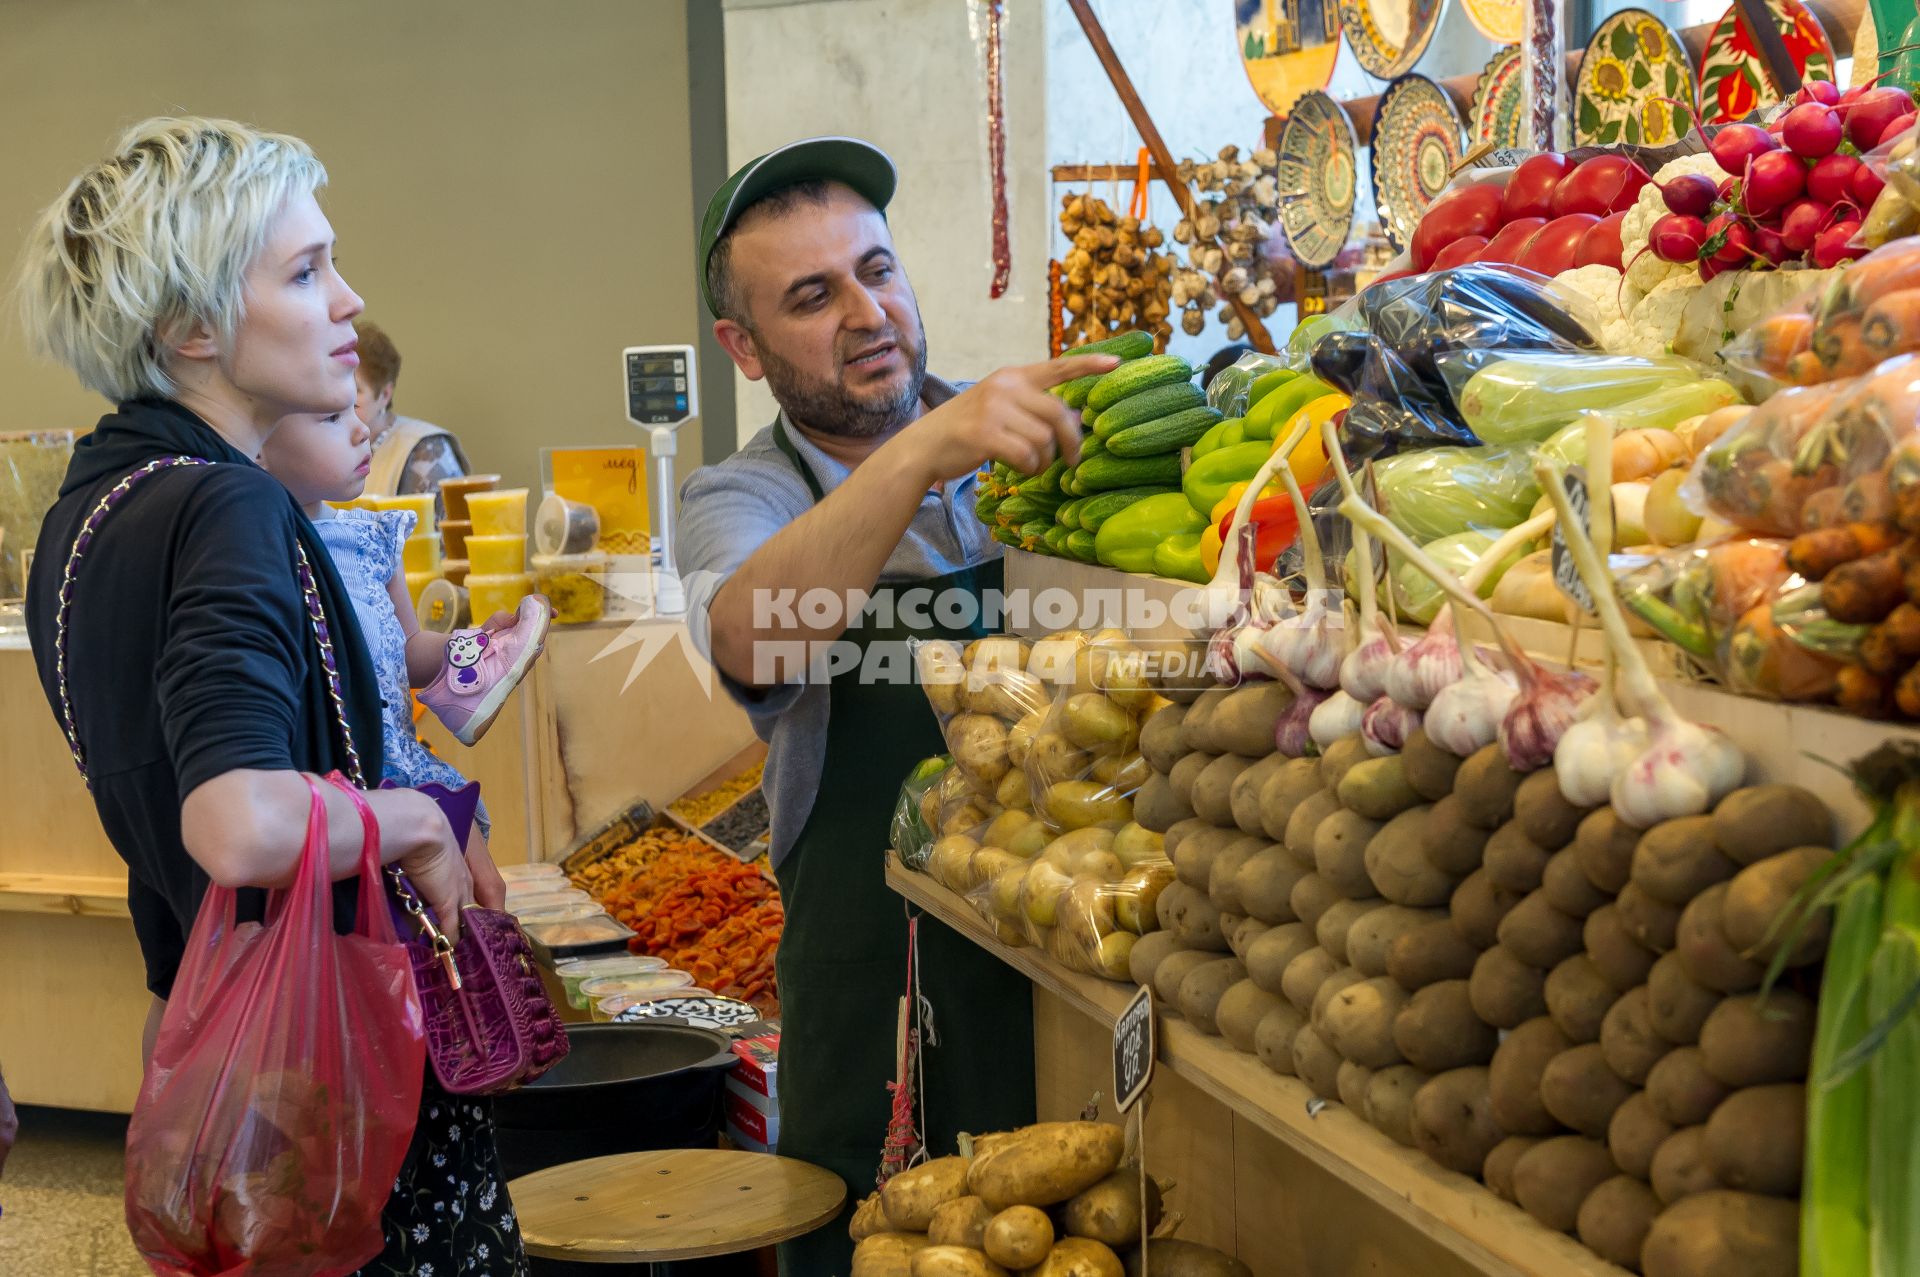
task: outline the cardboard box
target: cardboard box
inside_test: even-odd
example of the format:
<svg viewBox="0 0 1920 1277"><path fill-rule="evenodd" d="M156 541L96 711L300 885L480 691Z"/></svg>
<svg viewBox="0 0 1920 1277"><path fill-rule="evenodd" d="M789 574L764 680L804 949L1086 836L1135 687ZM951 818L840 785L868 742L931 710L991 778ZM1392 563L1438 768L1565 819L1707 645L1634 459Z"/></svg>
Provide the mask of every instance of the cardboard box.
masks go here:
<svg viewBox="0 0 1920 1277"><path fill-rule="evenodd" d="M738 1146L748 1151L770 1153L777 1151L778 1133L777 1115L763 1111L745 1098L730 1082L723 1096L723 1106L726 1135Z"/></svg>
<svg viewBox="0 0 1920 1277"><path fill-rule="evenodd" d="M777 1097L777 1071L779 1032L775 1030L733 1042L731 1050L740 1060L729 1073L729 1081L738 1083L743 1088L765 1098L770 1102Z"/></svg>
<svg viewBox="0 0 1920 1277"><path fill-rule="evenodd" d="M773 1152L777 1148L778 1134L777 1081L778 1029L733 1042L732 1049L739 1061L726 1077L723 1092L723 1109L727 1136L748 1151Z"/></svg>

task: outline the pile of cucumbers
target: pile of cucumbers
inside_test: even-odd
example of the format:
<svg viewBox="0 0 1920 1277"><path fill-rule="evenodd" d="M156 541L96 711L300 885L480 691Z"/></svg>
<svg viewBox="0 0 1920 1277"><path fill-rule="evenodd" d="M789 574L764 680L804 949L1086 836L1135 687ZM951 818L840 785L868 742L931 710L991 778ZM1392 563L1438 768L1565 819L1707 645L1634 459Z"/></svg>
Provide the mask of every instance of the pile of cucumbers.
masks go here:
<svg viewBox="0 0 1920 1277"><path fill-rule="evenodd" d="M975 511L997 541L1025 550L1095 563L1094 535L1107 519L1142 498L1180 491L1182 450L1195 444L1223 419L1194 381L1196 370L1179 356L1153 354L1153 334L1135 331L1073 349L1068 354L1112 354L1124 360L1116 369L1069 382L1052 391L1070 406L1081 410L1085 427L1079 463L1070 467L1062 457L1037 475L1024 475L999 462L982 473Z"/></svg>

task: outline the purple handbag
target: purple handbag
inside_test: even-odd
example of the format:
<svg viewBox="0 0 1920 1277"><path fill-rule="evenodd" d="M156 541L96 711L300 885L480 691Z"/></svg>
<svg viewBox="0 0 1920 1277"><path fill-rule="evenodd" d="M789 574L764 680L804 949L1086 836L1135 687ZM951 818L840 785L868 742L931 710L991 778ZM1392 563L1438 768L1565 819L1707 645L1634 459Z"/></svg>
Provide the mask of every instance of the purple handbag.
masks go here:
<svg viewBox="0 0 1920 1277"><path fill-rule="evenodd" d="M395 907L413 918L422 933L406 943L424 1015L428 1057L440 1085L450 1093L472 1095L496 1094L537 1078L568 1054L568 1039L535 967L527 941L512 915L470 904L463 911L459 943L450 944L403 872L389 865ZM56 615L56 678L63 730L75 765L91 787L84 753L78 737L66 680L67 626L77 568L106 517L148 476L175 467L214 464L198 457L178 456L157 459L128 474L96 504L78 532L64 568ZM367 783L346 717L328 624L305 549L297 544L295 569L325 674L336 726L348 758L351 783L337 775L329 776L370 820L360 789ZM442 805L459 845L463 847L478 803L478 785L469 784L454 792L436 784L420 787Z"/></svg>
<svg viewBox="0 0 1920 1277"><path fill-rule="evenodd" d="M530 948L515 918L506 913L470 904L461 911L462 935L450 951L425 905L403 875L391 870L397 892L392 908L413 918L421 934L406 943L423 1009L429 1060L442 1087L452 1094L496 1094L538 1078L569 1053L569 1040L536 969ZM478 805L480 785L472 782L455 790L431 781L415 788L435 800L448 818L457 843L464 845ZM393 781L382 781L382 789L400 788Z"/></svg>

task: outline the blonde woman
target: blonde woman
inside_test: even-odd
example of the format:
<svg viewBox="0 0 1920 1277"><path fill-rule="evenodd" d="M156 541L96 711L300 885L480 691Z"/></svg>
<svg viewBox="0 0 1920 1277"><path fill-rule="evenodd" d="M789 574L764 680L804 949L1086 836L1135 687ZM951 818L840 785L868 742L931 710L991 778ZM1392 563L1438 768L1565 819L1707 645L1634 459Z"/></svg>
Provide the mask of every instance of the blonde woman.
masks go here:
<svg viewBox="0 0 1920 1277"><path fill-rule="evenodd" d="M302 772L381 776L381 711L377 681L351 605L324 545L287 490L254 463L277 423L291 414L343 412L355 401L355 319L363 305L334 267L334 234L315 197L326 171L302 141L223 120L157 118L132 127L106 158L76 176L29 233L19 287L26 330L38 348L115 406L80 443L42 531L28 590L28 627L42 683L90 787L106 833L129 866L129 904L155 999L168 997L207 881L244 889L288 886L303 846L309 799ZM526 1267L483 1104L439 1092L428 1078L409 1160L385 1207L385 1251L362 1270L366 1274L522 1274ZM400 862L443 920L474 898L470 868L437 806L414 791L369 792L386 863ZM362 832L348 798L329 790L330 855L337 881L354 873ZM323 610L345 713L336 715L309 602ZM76 563L68 552L109 492L121 491ZM336 913L350 911L354 882L335 881Z"/></svg>

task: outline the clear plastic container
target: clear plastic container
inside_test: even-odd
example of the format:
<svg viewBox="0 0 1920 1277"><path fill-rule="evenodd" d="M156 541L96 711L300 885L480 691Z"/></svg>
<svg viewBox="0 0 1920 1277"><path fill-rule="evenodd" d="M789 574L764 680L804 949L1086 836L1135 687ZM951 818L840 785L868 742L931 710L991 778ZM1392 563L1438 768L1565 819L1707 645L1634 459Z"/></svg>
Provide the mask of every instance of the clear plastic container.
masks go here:
<svg viewBox="0 0 1920 1277"><path fill-rule="evenodd" d="M600 522L598 513L591 505L571 500L556 493L547 493L536 513L534 540L538 553L545 555L575 555L585 553L593 548L599 533Z"/></svg>
<svg viewBox="0 0 1920 1277"><path fill-rule="evenodd" d="M458 559L452 558L443 559L441 565L441 577L451 584L463 587L470 572L470 563L463 557Z"/></svg>
<svg viewBox="0 0 1920 1277"><path fill-rule="evenodd" d="M472 522L463 518L458 520L449 519L441 521L439 528L444 547L444 556L449 559L466 559L466 541L472 532Z"/></svg>
<svg viewBox="0 0 1920 1277"><path fill-rule="evenodd" d="M650 972L631 975L599 977L583 981L580 987L581 996L595 1007L596 1019L610 1019L620 1009L637 1001L672 995L682 995L694 985L694 978L688 973L670 967ZM625 999L621 1007L607 1008L609 1001Z"/></svg>
<svg viewBox="0 0 1920 1277"><path fill-rule="evenodd" d="M551 951L591 945L595 946L623 944L631 940L634 932L609 915L600 915L564 921L523 924L523 930L530 940Z"/></svg>
<svg viewBox="0 0 1920 1277"><path fill-rule="evenodd" d="M470 624L470 599L465 589L444 579L436 579L424 588L416 608L416 617L421 630L446 635Z"/></svg>
<svg viewBox="0 0 1920 1277"><path fill-rule="evenodd" d="M441 579L436 571L407 571L405 575L406 586L410 601L417 615L421 597L426 587L434 581Z"/></svg>
<svg viewBox="0 0 1920 1277"><path fill-rule="evenodd" d="M568 1004L577 1009L587 1010L591 1005L580 989L584 982L598 978L638 976L661 970L666 966L664 958L636 955L611 955L606 957L564 960L555 964L555 974L561 980Z"/></svg>
<svg viewBox="0 0 1920 1277"><path fill-rule="evenodd" d="M496 536L509 535L524 537L526 533L528 490L523 488L471 492L467 494L466 507L475 534Z"/></svg>
<svg viewBox="0 0 1920 1277"><path fill-rule="evenodd" d="M379 510L402 510L414 512L416 518L415 535L428 534L434 530L436 518L436 496L431 493L417 493L396 495L378 495L367 498L374 503L372 508Z"/></svg>
<svg viewBox="0 0 1920 1277"><path fill-rule="evenodd" d="M605 610L605 575L611 559L606 554L588 553L572 555L535 555L532 560L535 589L548 599L553 609L553 622L561 624L579 624L599 620Z"/></svg>
<svg viewBox="0 0 1920 1277"><path fill-rule="evenodd" d="M519 574L526 571L526 537L514 535L475 535L466 538L466 557L472 574L482 576Z"/></svg>
<svg viewBox="0 0 1920 1277"><path fill-rule="evenodd" d="M530 916L558 910L569 906L589 901L593 898L585 891L572 887L566 887L556 890L542 890L543 882L517 893L510 885L506 894L506 908L515 915Z"/></svg>
<svg viewBox="0 0 1920 1277"><path fill-rule="evenodd" d="M408 537L403 544L403 565L407 571L436 573L442 561L442 543L440 537L432 532Z"/></svg>
<svg viewBox="0 0 1920 1277"><path fill-rule="evenodd" d="M521 602L532 590L532 577L526 574L506 575L487 575L472 573L465 577L464 585L468 592L471 618L474 624L482 624L498 612L514 612Z"/></svg>
<svg viewBox="0 0 1920 1277"><path fill-rule="evenodd" d="M523 925L576 921L607 914L602 906L590 900L571 900L562 903L531 909L514 908L510 909Z"/></svg>
<svg viewBox="0 0 1920 1277"><path fill-rule="evenodd" d="M453 476L439 481L440 496L447 519L460 520L469 520L469 498L472 493L491 490L496 487L500 479L499 474Z"/></svg>
<svg viewBox="0 0 1920 1277"><path fill-rule="evenodd" d="M614 995L600 1000L614 1010L607 1012L608 1019L623 1022L632 1022L643 1018L636 1009L650 1006L661 1002L700 997L714 997L712 990L696 986L687 988L664 990L653 993L629 995ZM601 1008L596 1004L596 1013Z"/></svg>
<svg viewBox="0 0 1920 1277"><path fill-rule="evenodd" d="M498 865L498 871L503 880L510 884L519 881L547 878L565 880L567 876L563 867L559 863L545 862L523 862Z"/></svg>

